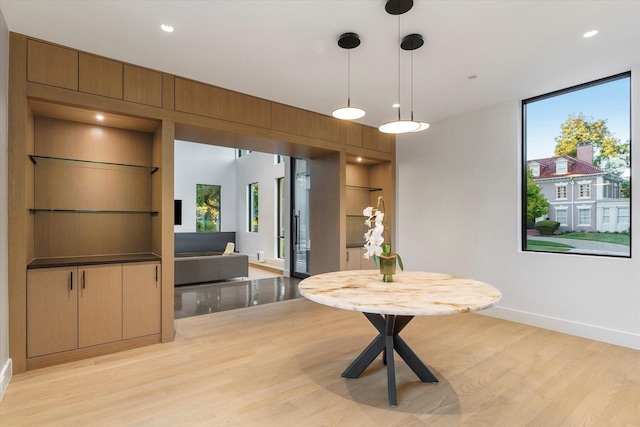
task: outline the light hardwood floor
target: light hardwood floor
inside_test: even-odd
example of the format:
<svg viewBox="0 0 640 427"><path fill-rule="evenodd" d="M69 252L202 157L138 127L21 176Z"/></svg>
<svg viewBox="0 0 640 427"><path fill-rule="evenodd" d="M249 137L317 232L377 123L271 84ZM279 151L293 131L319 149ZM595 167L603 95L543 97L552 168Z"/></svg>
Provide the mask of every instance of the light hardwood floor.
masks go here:
<svg viewBox="0 0 640 427"><path fill-rule="evenodd" d="M385 371L379 358L357 379L341 379L340 373L374 336L374 329L360 313L330 308L301 299L177 320L175 341L28 372L14 377L0 405L0 426L376 426L640 426L640 352L476 314L415 318L401 334L441 381L437 384L421 383L401 360L397 361L398 407L388 406Z"/></svg>

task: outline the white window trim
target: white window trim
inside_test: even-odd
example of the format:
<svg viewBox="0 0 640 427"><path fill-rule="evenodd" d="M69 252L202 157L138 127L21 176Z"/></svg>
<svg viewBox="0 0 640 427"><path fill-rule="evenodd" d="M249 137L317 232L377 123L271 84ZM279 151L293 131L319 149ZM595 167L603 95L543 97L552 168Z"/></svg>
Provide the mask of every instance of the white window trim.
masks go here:
<svg viewBox="0 0 640 427"><path fill-rule="evenodd" d="M540 163L535 162L531 162L533 163L530 163L529 168L532 172L533 177L539 177L540 175Z"/></svg>
<svg viewBox="0 0 640 427"><path fill-rule="evenodd" d="M577 181L578 187L578 195L576 199L590 199L592 198L591 195L592 190L591 186L592 180L583 180L581 181ZM584 196L580 196L580 186L583 185L589 185L589 196L585 197Z"/></svg>
<svg viewBox="0 0 640 427"><path fill-rule="evenodd" d="M567 160L563 158L561 159L556 160L556 173L558 174L562 173L563 174L568 173L568 160ZM559 170L560 165L562 165L564 170L562 171Z"/></svg>
<svg viewBox="0 0 640 427"><path fill-rule="evenodd" d="M558 187L564 186L565 188L565 192L567 195L568 196L568 182L558 182L560 183L555 183L556 191L556 200L568 200L568 197L561 198L559 198L557 197L558 193Z"/></svg>
<svg viewBox="0 0 640 427"><path fill-rule="evenodd" d="M577 226L582 227L592 226L591 225L591 206L589 205L579 205L581 206L576 206L577 212L577 222L578 222ZM580 223L580 210L588 210L589 212L589 216L590 220L588 224L584 224Z"/></svg>
<svg viewBox="0 0 640 427"><path fill-rule="evenodd" d="M565 217L568 221L568 206L567 206L561 205L563 206L559 206L555 207L556 215L556 220L557 218L557 212L560 211L564 211L566 216ZM560 225L564 226L568 226L568 223L560 223Z"/></svg>

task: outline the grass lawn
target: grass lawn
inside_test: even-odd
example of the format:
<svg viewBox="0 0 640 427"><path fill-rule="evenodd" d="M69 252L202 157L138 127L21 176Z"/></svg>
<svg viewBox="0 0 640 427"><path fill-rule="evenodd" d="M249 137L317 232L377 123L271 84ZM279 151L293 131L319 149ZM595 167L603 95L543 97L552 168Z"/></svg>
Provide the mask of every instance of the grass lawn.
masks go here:
<svg viewBox="0 0 640 427"><path fill-rule="evenodd" d="M554 236L552 237L563 238L585 240L597 241L601 242L617 244L628 246L630 245L630 236L627 234L596 233L587 233L577 232L575 233L571 233Z"/></svg>
<svg viewBox="0 0 640 427"><path fill-rule="evenodd" d="M554 242L541 241L537 240L533 240L527 239L527 250L542 251L564 252L575 247L566 244Z"/></svg>

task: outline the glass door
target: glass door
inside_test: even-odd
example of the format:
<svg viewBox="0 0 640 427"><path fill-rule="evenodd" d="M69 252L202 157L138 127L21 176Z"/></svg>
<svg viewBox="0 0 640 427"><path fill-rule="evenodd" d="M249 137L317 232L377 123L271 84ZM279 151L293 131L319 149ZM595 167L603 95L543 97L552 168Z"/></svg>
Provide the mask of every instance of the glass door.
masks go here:
<svg viewBox="0 0 640 427"><path fill-rule="evenodd" d="M305 159L291 158L292 175L291 196L292 198L291 237L291 276L299 278L305 278L309 276L310 244L310 218L309 201L310 181L309 162Z"/></svg>

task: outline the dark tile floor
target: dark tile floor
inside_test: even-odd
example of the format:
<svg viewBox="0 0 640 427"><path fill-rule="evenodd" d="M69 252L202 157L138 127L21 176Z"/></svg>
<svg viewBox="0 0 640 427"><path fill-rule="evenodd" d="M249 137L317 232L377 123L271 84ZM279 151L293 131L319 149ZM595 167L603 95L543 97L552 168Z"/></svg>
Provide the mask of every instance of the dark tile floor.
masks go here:
<svg viewBox="0 0 640 427"><path fill-rule="evenodd" d="M175 287L175 319L182 318L234 309L287 300L301 297L298 291L299 279L279 276L268 278L240 280L225 282L215 282L203 284Z"/></svg>

